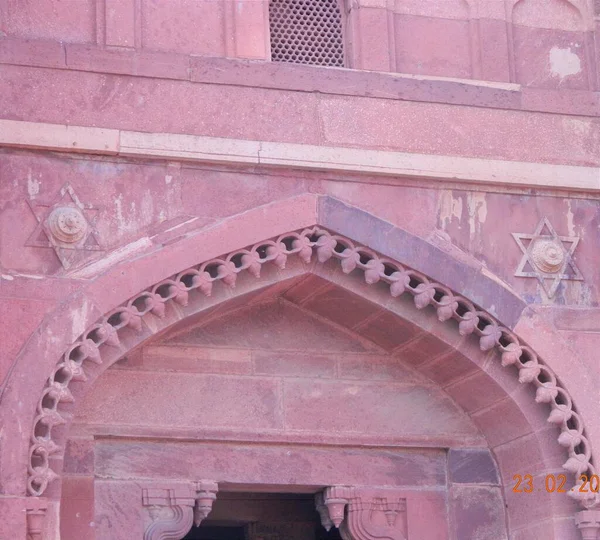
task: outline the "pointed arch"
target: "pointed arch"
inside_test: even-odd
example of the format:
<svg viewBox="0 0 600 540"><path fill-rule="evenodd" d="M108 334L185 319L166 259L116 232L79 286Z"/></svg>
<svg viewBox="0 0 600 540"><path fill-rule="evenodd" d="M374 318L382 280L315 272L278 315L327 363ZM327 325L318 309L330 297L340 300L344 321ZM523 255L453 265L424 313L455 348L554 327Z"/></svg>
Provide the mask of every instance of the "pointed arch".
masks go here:
<svg viewBox="0 0 600 540"><path fill-rule="evenodd" d="M258 280L264 267L273 265L284 271L289 259L298 258L307 265L316 257L317 265L336 261L335 269L345 274L360 272L368 286L383 284L391 301L404 296L412 297L415 310L433 308L440 322L457 322L456 329L461 336L472 335L478 339L480 351L497 351L502 367L516 366L520 383L535 385L537 402L549 404L550 409L548 421L560 427L559 444L568 449L569 457L563 468L577 475L584 473L596 474L591 459L591 448L584 432L583 420L574 407L569 393L563 388L550 368L508 328L500 324L493 316L464 297L416 270L382 256L370 249L318 226L314 226L285 234L195 265L153 285L102 317L67 350L51 374L39 400L29 453L28 494L35 496L43 495L51 481L59 477L59 471L54 471L51 464L51 456L62 453L65 431L57 428L70 421L61 408L75 400L70 387L73 382L87 383L87 367L94 364L106 369L132 347L163 329L168 304L174 303L192 312L201 310L204 300L212 295L214 288L234 288L239 275L248 274ZM597 502L597 496L589 493L587 502ZM581 497L577 486L571 492L572 497ZM127 340L121 344L122 334Z"/></svg>
<svg viewBox="0 0 600 540"><path fill-rule="evenodd" d="M374 216L329 197L304 195L259 207L164 245L155 237L156 246L144 254L108 268L84 269L97 278L48 316L23 349L4 389L2 414L5 436L13 445L0 472L4 493L25 494L29 480L32 495L58 499L59 493L51 480L61 472L63 445L77 402L102 372L136 346L183 319L241 295L301 273L314 272L383 307L393 314L419 320L421 328L455 346L462 331L474 355L481 355L481 347L494 357L494 371L481 378L497 376L500 386L507 378L499 374L512 369L532 391L520 395L535 407L535 396L549 405L548 416L562 428L559 444L540 439L533 433L528 445L566 447L571 455L567 470L594 470L583 422L569 394L549 367L514 332L515 325L521 324L525 303L504 285L467 260L458 260L429 243ZM13 414L32 419L31 427L9 421ZM31 433L30 443L20 435L24 430ZM598 502L589 498L581 502L590 507ZM310 254L312 262L308 265L301 258ZM443 319L433 330L431 320ZM203 294L210 286L212 296ZM518 409L523 402L512 404Z"/></svg>

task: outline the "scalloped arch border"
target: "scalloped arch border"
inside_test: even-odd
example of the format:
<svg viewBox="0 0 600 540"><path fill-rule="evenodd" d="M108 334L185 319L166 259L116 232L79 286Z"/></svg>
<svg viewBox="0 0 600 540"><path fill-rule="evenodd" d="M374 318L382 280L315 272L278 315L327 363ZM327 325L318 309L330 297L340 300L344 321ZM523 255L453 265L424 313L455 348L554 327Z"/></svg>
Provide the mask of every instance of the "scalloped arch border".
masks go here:
<svg viewBox="0 0 600 540"><path fill-rule="evenodd" d="M86 381L84 362L102 364L106 347L120 347L119 331L126 327L142 332L144 317L164 317L166 304L170 301L187 306L191 294L196 290L198 301L210 295L215 284L234 288L238 274L246 271L258 280L263 265L273 264L283 270L289 257L296 256L308 264L315 255L321 264L331 259L337 260L342 273L361 271L367 285L384 282L392 298L407 294L412 295L416 309L434 308L440 321L456 320L460 334L477 336L481 351L496 350L504 367L514 365L519 369L519 382L536 386L536 402L549 404L551 410L547 420L561 428L558 444L568 449L569 457L562 468L578 476L583 473L596 474L592 459L591 445L586 437L583 420L574 408L570 394L561 386L552 370L523 342L509 329L502 325L488 312L480 309L468 299L412 268L386 257L343 236L332 233L322 227L316 226L281 235L193 266L146 289L104 316L69 347L47 381L38 403L29 450L27 491L30 496L42 496L51 481L60 476L50 468L49 457L63 451L53 439L53 427L68 422L61 414L60 404L75 402L69 386L72 381ZM568 493L587 509L600 503L598 494L581 492L578 483Z"/></svg>

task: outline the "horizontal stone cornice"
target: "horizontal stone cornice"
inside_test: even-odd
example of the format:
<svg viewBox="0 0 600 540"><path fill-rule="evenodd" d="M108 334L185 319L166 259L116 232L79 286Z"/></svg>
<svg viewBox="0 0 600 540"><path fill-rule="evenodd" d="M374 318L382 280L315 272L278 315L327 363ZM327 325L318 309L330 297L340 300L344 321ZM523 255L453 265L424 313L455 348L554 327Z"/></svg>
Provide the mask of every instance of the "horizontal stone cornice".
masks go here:
<svg viewBox="0 0 600 540"><path fill-rule="evenodd" d="M491 186L533 187L541 189L595 192L600 191L600 167L594 167L411 153L341 147L223 138L167 133L149 133L102 128L29 122L1 119L0 124L0 146L130 157L227 164L259 165L310 170L373 174L386 176L473 183Z"/></svg>
<svg viewBox="0 0 600 540"><path fill-rule="evenodd" d="M590 117L600 117L600 93L588 90L535 88L513 83L472 79L468 79L282 63L268 61L198 56L179 53L129 48L105 48L90 44L68 43L49 40L9 38L4 36L0 43L0 65L66 71L110 74L160 80L184 81L197 84L246 87L341 96L367 96L371 98L457 105L495 109L551 113Z"/></svg>

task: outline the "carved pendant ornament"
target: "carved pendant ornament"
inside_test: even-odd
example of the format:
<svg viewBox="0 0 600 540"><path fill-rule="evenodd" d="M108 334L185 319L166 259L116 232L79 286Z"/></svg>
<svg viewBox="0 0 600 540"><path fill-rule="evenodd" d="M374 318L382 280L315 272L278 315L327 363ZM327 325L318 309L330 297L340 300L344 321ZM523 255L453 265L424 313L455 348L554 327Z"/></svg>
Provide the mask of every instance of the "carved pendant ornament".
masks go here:
<svg viewBox="0 0 600 540"><path fill-rule="evenodd" d="M329 531L332 525L340 529L340 534L344 540L408 540L406 504L406 499L402 497L393 488L362 488L343 486L328 487L324 492L316 495L315 503L321 518L322 525Z"/></svg>
<svg viewBox="0 0 600 540"><path fill-rule="evenodd" d="M319 227L294 231L187 269L168 279L162 280L103 317L83 334L65 353L50 376L38 403L29 452L28 494L41 497L51 481L59 476L50 467L51 455L63 453L64 429L55 432L54 426L67 423L68 416L62 412L61 404L74 400L69 387L72 381L86 381L86 363L103 364L110 348L120 348L120 332L125 328L151 335L156 324L146 325L144 321L149 318L165 316L166 305L171 302L184 306L193 303L202 303L215 287L234 287L238 275L244 271L259 279L262 266L273 264L283 269L289 257L298 257L307 264L316 256L318 263L336 260L343 273L361 272L367 284L385 284L391 299L406 295L412 297L416 309L434 309L440 321L455 320L457 331L464 336L471 335L478 339L481 351L496 351L502 366L516 366L520 383L533 385L536 389L535 401L549 405L548 422L561 428L557 443L567 450L569 456L562 468L578 477L582 474L593 475L597 473L591 461L592 453L581 416L574 409L570 395L560 384L551 369L509 329L500 325L489 313L481 310L467 299L420 273ZM600 504L599 495L591 492L580 492L581 480L568 493L588 509Z"/></svg>
<svg viewBox="0 0 600 540"><path fill-rule="evenodd" d="M36 200L28 200L29 205L38 223L25 245L31 247L52 248L64 268L68 269L85 258L86 252L102 250L99 243L94 225L94 221L98 208L91 205L82 203L72 187L67 183L61 189L53 201L43 203Z"/></svg>
<svg viewBox="0 0 600 540"><path fill-rule="evenodd" d="M47 500L43 498L28 498L29 504L26 505L26 516L27 536L27 540L43 540L44 524L48 507Z"/></svg>
<svg viewBox="0 0 600 540"><path fill-rule="evenodd" d="M579 237L573 236L559 236L554 229L547 218L542 218L533 234L517 233L511 233L523 254L522 258L514 275L518 277L532 277L537 279L549 298L553 298L562 280L571 280L582 281L583 277L573 259L573 255L579 241Z"/></svg>

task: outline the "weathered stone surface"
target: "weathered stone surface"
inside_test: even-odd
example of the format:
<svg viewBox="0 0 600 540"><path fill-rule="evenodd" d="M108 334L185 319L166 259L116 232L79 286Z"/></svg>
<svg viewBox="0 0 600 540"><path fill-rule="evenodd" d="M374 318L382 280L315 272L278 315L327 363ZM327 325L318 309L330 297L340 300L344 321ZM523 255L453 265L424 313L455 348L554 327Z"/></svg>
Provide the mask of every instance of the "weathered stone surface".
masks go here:
<svg viewBox="0 0 600 540"><path fill-rule="evenodd" d="M141 486L134 482L114 482L108 480L95 482L94 496L96 501L94 521L96 525L96 538L113 538L117 540L124 540L133 536L137 538L143 538L143 530Z"/></svg>
<svg viewBox="0 0 600 540"><path fill-rule="evenodd" d="M470 450L458 450L450 449L448 456L449 480L454 483L465 484L498 484L499 480L497 469L493 457L489 451L476 449Z"/></svg>
<svg viewBox="0 0 600 540"><path fill-rule="evenodd" d="M395 19L397 71L405 73L412 73L461 78L470 78L472 74L471 58L469 51L470 43L468 15L464 13L465 19L448 19L402 15L396 15ZM459 2L448 2L455 4L459 9L465 5L461 6Z"/></svg>
<svg viewBox="0 0 600 540"><path fill-rule="evenodd" d="M65 473L81 475L93 475L94 469L94 444L92 438L71 438L68 442L65 451L65 464L64 469Z"/></svg>
<svg viewBox="0 0 600 540"><path fill-rule="evenodd" d="M12 498L4 497L0 499L0 507L3 518L0 522L0 532L4 538L26 538L26 506L24 498Z"/></svg>
<svg viewBox="0 0 600 540"><path fill-rule="evenodd" d="M478 538L488 540L503 540L508 538L504 518L502 493L499 487L479 487L455 485L450 490L451 519L454 523L456 540L463 539Z"/></svg>
<svg viewBox="0 0 600 540"><path fill-rule="evenodd" d="M336 370L336 360L335 355L316 355L269 351L257 351L252 353L254 365L254 370L256 374L290 376L294 376L324 378L330 378L335 376Z"/></svg>
<svg viewBox="0 0 600 540"><path fill-rule="evenodd" d="M202 470L202 474L215 478L220 482L246 485L261 484L280 487L290 484L298 486L318 486L348 483L355 485L389 485L399 483L406 486L443 486L445 482L445 453L439 450L383 449L379 450L320 448L290 445L198 444L183 443L129 442L99 442L96 448L96 474L116 478L125 478L133 473L139 478L149 477L186 479L195 476L197 471ZM160 471L156 469L155 463L161 463ZM227 461L227 467L221 467Z"/></svg>
<svg viewBox="0 0 600 540"><path fill-rule="evenodd" d="M468 290L471 297L482 305L494 305L495 314L509 326L515 325L525 305L522 300L509 291L473 269L466 267L439 249L407 232L357 209L341 203L327 196L321 200L320 215L323 223L334 230L368 244L374 249L414 267L417 261L427 261L424 265L420 263L420 270L433 278L442 280L449 286L457 290Z"/></svg>
<svg viewBox="0 0 600 540"><path fill-rule="evenodd" d="M78 538L88 538L92 539L96 538L95 506L94 483L94 477L65 476L62 486L62 498L64 502L61 506L61 526L65 532L64 536L66 540L74 540Z"/></svg>
<svg viewBox="0 0 600 540"><path fill-rule="evenodd" d="M426 437L428 432L450 435L459 432L468 437L476 436L477 430L454 408L452 403L437 395L430 389L413 386L365 383L333 382L302 380L294 381L286 382L284 390L286 398L284 415L286 424L291 429L324 431L398 434L402 432ZM429 418L427 424L422 423L424 418Z"/></svg>
<svg viewBox="0 0 600 540"><path fill-rule="evenodd" d="M279 396L279 385L276 380L252 378L229 377L225 378L211 375L162 373L129 372L125 378L119 369L105 374L95 387L96 397L92 394L86 404L81 409L81 420L96 423L100 421L119 424L125 423L137 425L152 424L166 426L208 426L252 429L256 430L281 428ZM147 396L151 399L144 405L137 398L150 388L154 390ZM104 405L107 401L112 404L110 414ZM152 407L152 403L163 403L162 408Z"/></svg>
<svg viewBox="0 0 600 540"><path fill-rule="evenodd" d="M267 1L103 0L0 2L0 361L0 538L10 540L115 540L144 537L156 510L180 539L189 531L196 492L245 494L270 517L295 516L293 523L254 523L252 534L311 540L317 521L312 496L327 489L391 490L399 496L396 509L376 507L377 529L402 531L403 540L572 540L597 536L594 528L583 530L579 504L563 493L548 493L546 480L581 461L597 464L600 444L597 349L600 343L599 204L600 129L598 8L592 1L360 0L340 5L345 68L270 61L272 22ZM577 280L564 276L540 243L539 223L551 223L577 269ZM239 504L239 515L219 513L224 522L252 522L257 507ZM516 475L531 475L535 489L529 494L514 491ZM150 489L161 491L158 511L144 494ZM177 499L186 500L184 520L177 524ZM542 269L556 286L550 290L539 282ZM268 506L274 492L286 502Z"/></svg>

